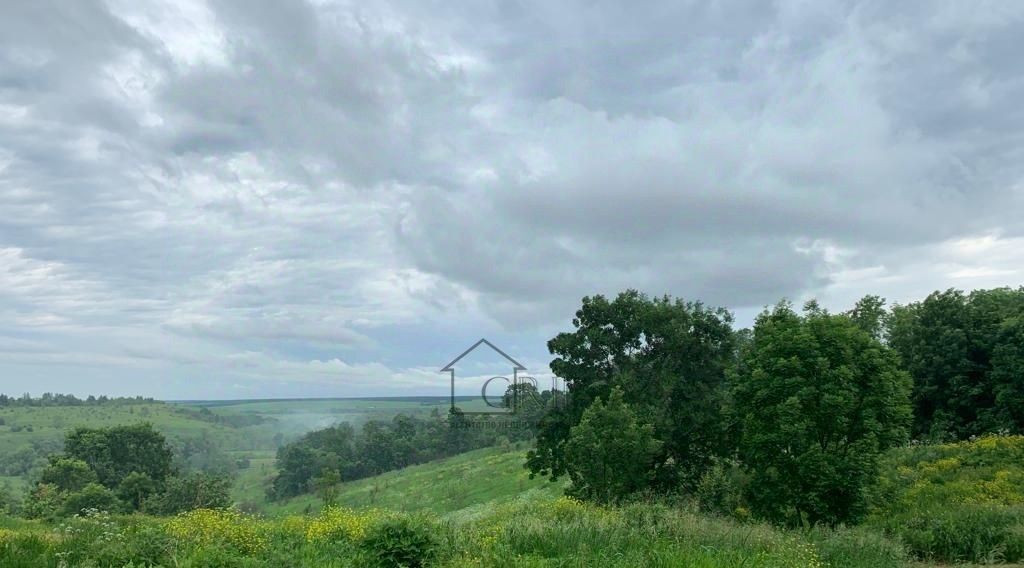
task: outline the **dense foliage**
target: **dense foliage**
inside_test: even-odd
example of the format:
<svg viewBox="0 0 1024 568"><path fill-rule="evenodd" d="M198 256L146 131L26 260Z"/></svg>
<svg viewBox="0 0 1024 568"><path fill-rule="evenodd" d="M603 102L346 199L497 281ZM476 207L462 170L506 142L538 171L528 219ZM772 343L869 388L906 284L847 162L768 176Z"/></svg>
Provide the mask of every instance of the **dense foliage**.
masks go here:
<svg viewBox="0 0 1024 568"><path fill-rule="evenodd" d="M915 555L923 560L984 563L1001 562L1018 563L1024 561L1024 436L993 436L989 435L969 441L934 445L915 445L890 451L883 462L880 479L871 492L869 526L877 527L904 542Z"/></svg>
<svg viewBox="0 0 1024 568"><path fill-rule="evenodd" d="M615 387L622 389L624 399L653 429L654 438L663 441L651 463L654 470L645 485L657 491L695 485L715 456L726 449L726 431L722 408L726 370L734 354L734 335L731 329L731 316L726 310L708 308L699 303L661 298L651 298L630 290L610 301L602 296L587 297L573 320L574 331L559 334L547 344L555 358L551 363L552 370L567 383L568 399L565 405L548 414L540 425L535 450L529 454L528 465L533 474L548 475L554 480L578 469L566 452L572 428L580 422L586 409L597 399L606 399Z"/></svg>
<svg viewBox="0 0 1024 568"><path fill-rule="evenodd" d="M1024 433L1024 327L1024 288L975 290L968 294L955 290L933 293L922 301L894 307L888 322L888 342L900 353L903 364L914 378L914 435L940 440L961 439L989 432L1006 431L1014 433Z"/></svg>
<svg viewBox="0 0 1024 568"><path fill-rule="evenodd" d="M764 518L796 524L825 522L832 525L858 520L866 511L866 490L877 475L877 461L881 452L906 440L910 421L910 377L899 368L897 356L848 316L828 314L811 304L804 315L796 314L788 304L782 303L758 316L751 344L745 349L734 377L734 409L740 430L739 456L750 477L748 499L755 513Z"/></svg>
<svg viewBox="0 0 1024 568"><path fill-rule="evenodd" d="M866 492L875 479L879 454L909 439L960 439L991 432L1021 432L1024 427L1024 288L961 292L953 290L933 293L923 301L887 310L884 298L865 295L848 313L830 314L811 301L801 316L784 303L760 315L753 330L732 330L729 312L672 298L651 298L632 290L609 300L601 296L584 298L568 332L559 334L549 342L553 371L567 383L567 405L546 412L526 464L532 474L571 478L577 495L616 500L644 490L659 493L717 493L719 501L780 523L830 523L855 522L866 514ZM569 449L588 409L609 397L613 389L621 389L623 403L637 414L640 432L649 427L659 451L641 468L617 468L616 495L595 495L589 488L594 474L592 453ZM745 485L741 492L722 484L727 480Z"/></svg>
<svg viewBox="0 0 1024 568"><path fill-rule="evenodd" d="M471 420L456 412L445 418L435 411L428 419L399 414L390 421L373 420L366 422L358 433L351 425L344 423L308 433L296 441L281 447L277 454L278 472L268 490L268 498L283 499L329 486L322 481L331 477L341 481L349 481L373 476L388 471L464 452L493 444L500 434L508 434L507 430L485 429L474 428Z"/></svg>
<svg viewBox="0 0 1024 568"><path fill-rule="evenodd" d="M52 455L25 503L23 513L30 517L49 518L73 516L87 510L114 511L142 511L154 514L173 514L186 510L205 507L225 507L230 505L230 478L202 473L180 476L172 464L173 454L165 438L147 422L135 425L94 429L78 428L66 434L64 453Z"/></svg>
<svg viewBox="0 0 1024 568"><path fill-rule="evenodd" d="M574 466L570 473L573 495L604 502L613 502L620 498L634 493L646 487L651 471L651 464L662 443L654 438L653 429L649 424L642 424L631 407L624 402L622 390L615 388L609 396L607 402L598 399L591 404L584 413L580 423L572 427L566 448L567 460Z"/></svg>

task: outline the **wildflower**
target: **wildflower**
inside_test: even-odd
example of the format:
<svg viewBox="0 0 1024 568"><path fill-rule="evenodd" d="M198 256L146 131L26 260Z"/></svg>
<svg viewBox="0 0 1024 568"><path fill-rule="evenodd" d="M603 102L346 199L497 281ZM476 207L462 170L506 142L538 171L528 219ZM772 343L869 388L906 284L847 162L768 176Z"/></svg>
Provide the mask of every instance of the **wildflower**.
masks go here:
<svg viewBox="0 0 1024 568"><path fill-rule="evenodd" d="M219 542L229 545L245 553L257 552L266 548L269 544L266 525L257 518L232 510L199 509L183 513L167 522L165 529L172 537L201 546Z"/></svg>

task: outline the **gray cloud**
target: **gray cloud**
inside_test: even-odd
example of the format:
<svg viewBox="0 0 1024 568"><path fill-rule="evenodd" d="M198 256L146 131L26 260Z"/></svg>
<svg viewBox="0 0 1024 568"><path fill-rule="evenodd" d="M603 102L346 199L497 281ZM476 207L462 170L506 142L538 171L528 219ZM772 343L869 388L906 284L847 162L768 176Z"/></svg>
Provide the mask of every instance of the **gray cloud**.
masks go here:
<svg viewBox="0 0 1024 568"><path fill-rule="evenodd" d="M595 3L289 2L75 2L74 3L14 2L0 21L0 314L0 374L22 377L4 389L127 390L174 397L203 396L187 378L202 374L206 393L302 394L337 377L338 394L385 392L367 377L392 374L406 385L428 384L438 345L410 340L441 328L460 336L507 335L534 361L544 361L544 338L564 324L582 295L634 287L730 306L744 318L767 302L818 296L837 308L870 291L904 302L935 288L1019 284L1024 196L1024 64L1020 56L1024 9L1005 3L864 2L660 4ZM66 378L68 364L98 369L86 386ZM130 379L141 374L161 381L140 385Z"/></svg>

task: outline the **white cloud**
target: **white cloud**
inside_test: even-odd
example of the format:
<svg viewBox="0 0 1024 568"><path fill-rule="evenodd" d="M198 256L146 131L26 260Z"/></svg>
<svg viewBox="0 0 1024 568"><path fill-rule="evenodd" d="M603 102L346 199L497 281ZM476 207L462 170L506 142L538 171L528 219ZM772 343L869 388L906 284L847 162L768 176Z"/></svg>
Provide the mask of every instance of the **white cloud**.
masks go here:
<svg viewBox="0 0 1024 568"><path fill-rule="evenodd" d="M1008 3L889 3L874 1L622 5L585 3L431 4L421 2L113 1L18 4L7 9L0 27L0 375L16 377L8 389L140 392L178 398L230 393L240 384L245 394L370 394L397 390L377 381L384 374L406 389L432 388L427 372L470 337L486 335L512 341L533 370L546 364L545 338L566 325L581 296L633 287L726 305L747 316L777 299L818 297L838 309L868 292L907 302L938 288L1020 284L1024 207L1024 61L1020 57L1024 9Z"/></svg>

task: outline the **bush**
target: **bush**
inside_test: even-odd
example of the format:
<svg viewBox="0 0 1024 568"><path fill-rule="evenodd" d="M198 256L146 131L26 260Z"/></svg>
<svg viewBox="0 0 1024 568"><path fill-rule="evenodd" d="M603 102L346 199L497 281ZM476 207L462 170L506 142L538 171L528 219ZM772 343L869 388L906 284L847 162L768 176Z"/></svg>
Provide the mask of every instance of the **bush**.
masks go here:
<svg viewBox="0 0 1024 568"><path fill-rule="evenodd" d="M69 493L63 502L62 515L67 516L77 515L90 510L112 512L121 512L121 503L114 493L105 487L96 483L92 483L85 486L81 491Z"/></svg>
<svg viewBox="0 0 1024 568"><path fill-rule="evenodd" d="M163 492L151 496L143 502L142 509L148 513L162 515L171 515L187 511L201 509L220 509L229 507L232 502L230 494L231 482L229 477L203 473L199 473L186 477L172 477L167 480L165 488Z"/></svg>
<svg viewBox="0 0 1024 568"><path fill-rule="evenodd" d="M890 517L879 523L888 532L900 538L918 559L948 562L973 562L977 563L1018 562L1024 559L1024 507L1004 507L988 504L949 504L932 510L918 510Z"/></svg>
<svg viewBox="0 0 1024 568"><path fill-rule="evenodd" d="M985 436L971 441L948 444L913 446L892 451L886 456L881 477L872 492L869 523L903 540L917 558L949 562L987 562L997 560L1008 562L1024 561L1024 436Z"/></svg>
<svg viewBox="0 0 1024 568"><path fill-rule="evenodd" d="M199 548L208 547L215 544L246 554L265 551L269 545L269 527L259 519L236 511L226 510L199 509L183 513L166 523L166 531L181 543Z"/></svg>
<svg viewBox="0 0 1024 568"><path fill-rule="evenodd" d="M438 546L438 527L424 517L414 516L393 516L370 527L359 546L381 567L401 567L414 568L423 566L436 554Z"/></svg>
<svg viewBox="0 0 1024 568"><path fill-rule="evenodd" d="M0 529L0 566L7 568L34 568L51 565L47 562L51 549L49 541L40 535L30 533L26 534L13 533Z"/></svg>
<svg viewBox="0 0 1024 568"><path fill-rule="evenodd" d="M61 540L60 545L61 550L57 555L66 566L150 566L167 565L168 556L173 547L172 540L161 527L152 522L134 519L130 521L103 513L91 511L83 515L69 520L60 527Z"/></svg>
<svg viewBox="0 0 1024 568"><path fill-rule="evenodd" d="M585 410L579 423L571 428L565 452L570 465L568 469L572 484L571 492L575 496L602 502L618 502L648 487L652 462L662 443L654 438L654 427L641 422L633 408L625 402L623 391L615 387L605 402L598 398Z"/></svg>
<svg viewBox="0 0 1024 568"><path fill-rule="evenodd" d="M733 517L739 520L749 520L749 509L744 498L747 482L747 476L738 464L723 461L715 464L703 475L698 483L695 494L700 510L707 513Z"/></svg>

